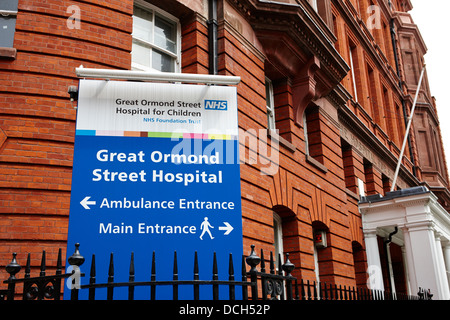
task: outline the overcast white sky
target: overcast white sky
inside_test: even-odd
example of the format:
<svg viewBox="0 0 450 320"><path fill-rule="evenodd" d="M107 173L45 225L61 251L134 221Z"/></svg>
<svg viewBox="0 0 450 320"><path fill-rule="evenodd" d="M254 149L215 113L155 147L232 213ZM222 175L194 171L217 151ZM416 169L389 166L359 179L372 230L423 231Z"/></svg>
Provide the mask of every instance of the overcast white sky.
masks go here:
<svg viewBox="0 0 450 320"><path fill-rule="evenodd" d="M414 21L418 26L429 52L425 56L426 67L429 80L431 93L436 99L447 163L450 168L450 0L411 0L414 7L410 13Z"/></svg>

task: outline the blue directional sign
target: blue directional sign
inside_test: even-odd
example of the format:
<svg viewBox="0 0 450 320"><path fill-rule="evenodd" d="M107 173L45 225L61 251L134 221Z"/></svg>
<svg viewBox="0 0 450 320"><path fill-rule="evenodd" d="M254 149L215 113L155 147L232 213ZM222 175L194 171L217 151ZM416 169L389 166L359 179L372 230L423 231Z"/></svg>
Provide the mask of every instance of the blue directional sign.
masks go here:
<svg viewBox="0 0 450 320"><path fill-rule="evenodd" d="M192 280L194 251L197 251L200 267L200 277L211 279L213 252L217 253L219 265L225 266L219 272L219 279L227 279L229 252L235 257L235 270L239 270L243 247L239 162L238 153L236 89L231 87L82 80L80 84L72 182L71 206L69 219L68 252L72 251L75 243L80 243L80 249L86 260L81 270L88 275L92 253L96 258L96 282L106 282L110 252L114 253L115 282L128 282L130 255L134 252L136 281L149 281L152 255L155 251L158 280L172 280L173 256L177 251L179 279ZM135 299L148 299L150 290L136 287ZM158 288L157 299L171 299L171 288L164 289ZM192 288L180 288L180 298L192 299ZM127 298L127 289L115 291L115 299ZM209 290L200 294L203 299L211 298ZM98 298L106 298L106 292L99 291ZM71 290L65 290L65 297L69 297ZM88 276L81 283L88 283Z"/></svg>

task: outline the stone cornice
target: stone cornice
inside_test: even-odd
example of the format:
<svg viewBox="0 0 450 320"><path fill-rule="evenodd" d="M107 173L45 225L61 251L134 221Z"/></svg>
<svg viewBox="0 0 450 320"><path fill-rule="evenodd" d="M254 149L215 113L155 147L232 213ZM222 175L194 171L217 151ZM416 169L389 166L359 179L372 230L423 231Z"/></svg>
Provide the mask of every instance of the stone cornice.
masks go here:
<svg viewBox="0 0 450 320"><path fill-rule="evenodd" d="M326 74L335 85L339 83L346 75L350 68L339 54L334 47L334 43L336 39L320 18L314 19L313 15L303 3L302 1L298 4L292 4L274 1L250 0L229 0L241 13L248 21L256 31L278 31L289 35L297 44L307 56L315 56L320 60L322 72Z"/></svg>

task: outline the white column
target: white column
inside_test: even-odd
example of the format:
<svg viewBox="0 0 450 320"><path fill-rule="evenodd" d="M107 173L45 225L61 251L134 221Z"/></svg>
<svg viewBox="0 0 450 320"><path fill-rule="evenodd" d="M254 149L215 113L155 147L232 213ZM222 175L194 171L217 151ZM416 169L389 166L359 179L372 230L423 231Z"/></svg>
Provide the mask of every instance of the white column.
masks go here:
<svg viewBox="0 0 450 320"><path fill-rule="evenodd" d="M410 289L409 294L413 295L417 295L418 289L417 279L415 275L416 274L415 267L415 260L413 254L413 248L411 247L411 243L410 234L408 228L403 228L404 242L404 248L406 259L407 262L405 266L406 266L408 271L407 272L409 276L409 284L410 286L409 291Z"/></svg>
<svg viewBox="0 0 450 320"><path fill-rule="evenodd" d="M408 263L407 259L405 246L402 246L401 248L402 254L402 258L404 269L406 285L407 290L407 294L412 295L410 280L409 275ZM414 294L415 296L415 293Z"/></svg>
<svg viewBox="0 0 450 320"><path fill-rule="evenodd" d="M367 283L369 288L375 290L384 290L383 278L382 273L380 257L377 238L376 229L374 230L364 230L364 237L366 248L366 252L369 278Z"/></svg>
<svg viewBox="0 0 450 320"><path fill-rule="evenodd" d="M439 280L440 278L439 284L441 288L442 296L442 300L446 300L450 299L450 295L448 282L445 265L444 258L441 241L441 237L442 235L436 231L435 235L436 251L438 268L439 272Z"/></svg>
<svg viewBox="0 0 450 320"><path fill-rule="evenodd" d="M444 259L446 267L446 274L449 286L450 286L450 242L448 241L444 243L443 248Z"/></svg>
<svg viewBox="0 0 450 320"><path fill-rule="evenodd" d="M404 230L405 247L408 263L408 268L411 285L412 294L417 295L420 287L426 290L430 289L431 293L434 295L433 298L438 300L443 299L445 295L440 284L440 274L434 232L429 221L415 223L406 225L407 230Z"/></svg>

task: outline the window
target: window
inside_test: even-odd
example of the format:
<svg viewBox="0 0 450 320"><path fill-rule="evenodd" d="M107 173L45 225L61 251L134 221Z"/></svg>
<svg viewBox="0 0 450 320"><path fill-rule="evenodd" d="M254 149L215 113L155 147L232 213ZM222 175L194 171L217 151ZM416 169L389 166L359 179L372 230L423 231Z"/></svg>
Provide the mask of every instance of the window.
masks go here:
<svg viewBox="0 0 450 320"><path fill-rule="evenodd" d="M349 58L351 70L352 83L353 93L354 98L355 102L358 102L357 86L356 82L355 69L356 63L355 65L356 53L356 47L351 45L350 44L349 51Z"/></svg>
<svg viewBox="0 0 450 320"><path fill-rule="evenodd" d="M327 232L322 222L316 221L313 224L313 248L314 270L316 280L316 284L318 296L320 299L320 274L321 260L323 261L324 257L323 256L323 250L327 250Z"/></svg>
<svg viewBox="0 0 450 320"><path fill-rule="evenodd" d="M283 242L282 221L281 217L276 213L274 211L273 216L273 223L274 235L275 257L276 267L278 268L279 263L278 258L279 260L279 256L281 256L281 263L283 263L283 251L284 253Z"/></svg>
<svg viewBox="0 0 450 320"><path fill-rule="evenodd" d="M354 193L355 198L358 194L360 197L365 196L365 191L364 182L357 176L361 174L358 168L358 156L356 152L353 148L348 142L341 138L341 148L342 156L344 167L344 171L345 185L347 189Z"/></svg>
<svg viewBox="0 0 450 320"><path fill-rule="evenodd" d="M314 270L316 278L316 284L319 284L320 282L320 278L319 263L318 250L316 246L314 244L313 248L314 246L313 258L314 256ZM318 292L320 292L319 290Z"/></svg>
<svg viewBox="0 0 450 320"><path fill-rule="evenodd" d="M321 117L318 106L314 104L310 104L304 112L303 118L303 122L305 141L305 147L306 161L312 164L322 171L327 173L327 169L324 165L324 153L323 134L321 126Z"/></svg>
<svg viewBox="0 0 450 320"><path fill-rule="evenodd" d="M7 1L1 1L0 4L0 47L9 48L13 47L15 28L18 6L18 0L9 0Z"/></svg>
<svg viewBox="0 0 450 320"><path fill-rule="evenodd" d="M368 83L367 83L369 91L369 95L368 99L371 106L370 110L372 114L372 118L375 123L381 126L380 105L379 107L377 92L378 85L376 81L375 73L372 67L368 64L367 65L368 79Z"/></svg>
<svg viewBox="0 0 450 320"><path fill-rule="evenodd" d="M266 96L266 105L267 115L268 125L268 129L276 129L275 120L274 99L273 91L273 87L272 83L270 79L266 78L265 82Z"/></svg>
<svg viewBox="0 0 450 320"><path fill-rule="evenodd" d="M306 110L305 111L303 114L303 125L304 129L305 145L305 152L308 156L309 154L309 148L308 131L308 123L307 119Z"/></svg>
<svg viewBox="0 0 450 320"><path fill-rule="evenodd" d="M397 115L392 109L391 103L390 100L390 93L387 88L384 85L382 86L383 90L383 99L385 114L386 112L385 120L387 131L388 136L391 141L395 141L396 137L395 138L395 133L394 126Z"/></svg>
<svg viewBox="0 0 450 320"><path fill-rule="evenodd" d="M403 113L398 103L396 101L395 103L395 110L397 117L397 125L398 135L397 146L400 148L402 144L405 134L405 132L404 125L405 127ZM408 147L405 151L405 155L408 155L409 153Z"/></svg>
<svg viewBox="0 0 450 320"><path fill-rule="evenodd" d="M383 190L384 195L386 195L387 192L390 192L391 187L391 183L389 177L385 176L387 175L382 174L382 178Z"/></svg>
<svg viewBox="0 0 450 320"><path fill-rule="evenodd" d="M143 1L136 1L134 6L132 42L132 68L136 70L140 70L170 72L178 72L180 61L180 28L178 20L174 17Z"/></svg>

